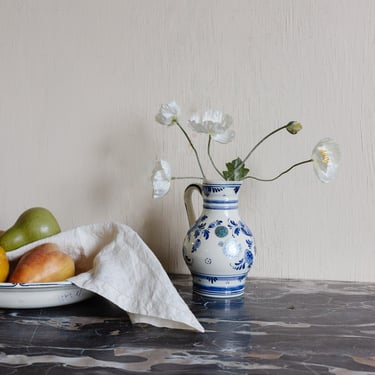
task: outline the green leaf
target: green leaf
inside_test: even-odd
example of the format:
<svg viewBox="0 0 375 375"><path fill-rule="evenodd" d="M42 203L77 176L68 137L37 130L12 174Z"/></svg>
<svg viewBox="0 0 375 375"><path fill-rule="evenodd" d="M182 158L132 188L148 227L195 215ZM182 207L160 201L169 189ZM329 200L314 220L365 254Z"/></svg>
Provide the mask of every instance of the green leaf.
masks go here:
<svg viewBox="0 0 375 375"><path fill-rule="evenodd" d="M249 171L249 169L245 167L245 166L240 158L237 158L230 162L226 163L227 170L223 171L223 175L226 181L239 181L245 178Z"/></svg>

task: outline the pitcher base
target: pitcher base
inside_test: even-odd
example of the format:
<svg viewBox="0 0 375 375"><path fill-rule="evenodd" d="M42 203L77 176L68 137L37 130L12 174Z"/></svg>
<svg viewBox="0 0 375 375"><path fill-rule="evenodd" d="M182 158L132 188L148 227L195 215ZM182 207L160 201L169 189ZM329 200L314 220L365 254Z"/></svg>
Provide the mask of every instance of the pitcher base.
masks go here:
<svg viewBox="0 0 375 375"><path fill-rule="evenodd" d="M241 296L244 294L245 283L246 275L239 275L223 276L213 275L193 274L193 292L202 296L208 297L219 298L233 298Z"/></svg>

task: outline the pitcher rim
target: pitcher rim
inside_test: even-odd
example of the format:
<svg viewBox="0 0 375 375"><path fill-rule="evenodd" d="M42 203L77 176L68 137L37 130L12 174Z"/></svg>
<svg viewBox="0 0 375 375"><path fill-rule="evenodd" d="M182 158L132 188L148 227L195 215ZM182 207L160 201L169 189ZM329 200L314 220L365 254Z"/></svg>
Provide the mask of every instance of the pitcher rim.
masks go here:
<svg viewBox="0 0 375 375"><path fill-rule="evenodd" d="M202 184L205 185L242 185L243 181L236 181L218 180L214 180L206 179L208 180L203 180Z"/></svg>

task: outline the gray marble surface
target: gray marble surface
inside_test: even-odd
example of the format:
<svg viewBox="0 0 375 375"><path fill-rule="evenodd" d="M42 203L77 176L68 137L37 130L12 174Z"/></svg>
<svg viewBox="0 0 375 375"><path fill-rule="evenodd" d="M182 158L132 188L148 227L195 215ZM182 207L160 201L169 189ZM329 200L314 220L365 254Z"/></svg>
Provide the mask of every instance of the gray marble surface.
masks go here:
<svg viewBox="0 0 375 375"><path fill-rule="evenodd" d="M323 374L347 375L375 374L375 284L311 281L248 279L244 298L229 300L210 300L191 294L191 278L187 276L171 276L176 287L206 330L204 334L186 331L158 328L146 325L132 325L124 312L102 298L97 297L72 305L53 308L22 310L0 309L0 375L87 374L142 374L146 373L167 374Z"/></svg>

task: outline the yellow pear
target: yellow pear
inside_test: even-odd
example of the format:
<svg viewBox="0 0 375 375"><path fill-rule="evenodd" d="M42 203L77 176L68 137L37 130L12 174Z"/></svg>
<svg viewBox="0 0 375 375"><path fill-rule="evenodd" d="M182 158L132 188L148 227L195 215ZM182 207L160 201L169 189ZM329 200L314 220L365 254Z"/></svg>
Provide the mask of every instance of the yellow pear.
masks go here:
<svg viewBox="0 0 375 375"><path fill-rule="evenodd" d="M0 282L4 282L6 279L8 275L9 271L9 262L5 251L1 246L0 249Z"/></svg>
<svg viewBox="0 0 375 375"><path fill-rule="evenodd" d="M74 260L67 254L60 250L56 244L52 243L45 243L34 248L25 253L18 262L14 270L11 274L8 281L12 283L30 283L53 282L63 281L70 277L74 276L75 272L75 267Z"/></svg>

